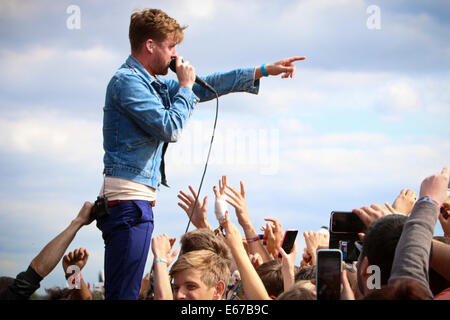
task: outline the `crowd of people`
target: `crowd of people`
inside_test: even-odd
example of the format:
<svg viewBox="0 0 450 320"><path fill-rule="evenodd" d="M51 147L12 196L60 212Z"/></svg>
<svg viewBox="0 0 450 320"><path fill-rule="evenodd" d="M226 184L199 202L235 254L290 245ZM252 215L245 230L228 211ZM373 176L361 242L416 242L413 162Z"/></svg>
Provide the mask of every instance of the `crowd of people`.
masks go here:
<svg viewBox="0 0 450 320"><path fill-rule="evenodd" d="M316 300L317 250L329 248L330 236L326 228L316 231L303 231L306 248L300 253L296 243L288 254L281 246L284 232L277 218L265 219L265 225L258 230L251 218L247 207L245 187L242 181L239 189L230 185L225 175L214 189L216 200L225 200L233 209L243 233L230 220L231 213L227 211L218 228L213 228L207 218L207 197L200 199L190 185L189 192L181 191L178 196L180 200L179 207L185 211L196 229L180 236L180 250L174 250L176 239L164 234L154 237L150 243L154 259L150 270L142 280L139 299L148 300ZM342 262L340 300L450 300L450 221L449 168L445 167L441 172L425 178L421 184L419 196L411 189L403 189L392 204L366 206L352 210L365 226L365 232L358 234L359 257L354 263ZM44 247L31 262L27 270L12 278L0 277L0 300L27 300L40 286L40 282L61 263L68 282L67 287L47 289L48 299L83 300L102 299L102 294L94 294L90 285L83 280L82 271L88 261L89 253L84 247L65 253L79 230L93 221L90 215L93 204L87 201L71 224ZM378 287L373 285L371 266L377 266L380 271ZM444 232L444 236L433 236L438 219ZM298 254L302 254L300 265L295 265Z"/></svg>

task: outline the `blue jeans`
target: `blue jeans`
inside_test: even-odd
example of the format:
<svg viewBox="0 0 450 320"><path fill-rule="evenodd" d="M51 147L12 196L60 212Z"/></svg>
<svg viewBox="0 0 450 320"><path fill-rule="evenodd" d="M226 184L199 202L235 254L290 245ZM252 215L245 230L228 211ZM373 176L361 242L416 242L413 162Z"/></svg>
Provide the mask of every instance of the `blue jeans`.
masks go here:
<svg viewBox="0 0 450 320"><path fill-rule="evenodd" d="M110 216L104 218L97 221L97 227L101 230L105 245L104 272L105 270L105 300L137 300L148 254L153 230L153 212L151 204L147 201L141 200L131 200L133 201L122 202L115 206L110 208Z"/></svg>

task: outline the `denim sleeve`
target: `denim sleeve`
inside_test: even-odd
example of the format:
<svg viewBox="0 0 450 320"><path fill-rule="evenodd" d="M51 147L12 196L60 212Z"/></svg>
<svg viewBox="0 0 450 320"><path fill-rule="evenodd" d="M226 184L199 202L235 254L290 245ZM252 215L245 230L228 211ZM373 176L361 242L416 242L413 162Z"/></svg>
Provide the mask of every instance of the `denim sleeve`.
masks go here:
<svg viewBox="0 0 450 320"><path fill-rule="evenodd" d="M113 92L113 98L117 99L119 107L142 129L147 133L165 142L176 142L181 131L185 125L186 121L190 116L198 100L194 93L188 87L180 87L172 99L172 103L170 108L165 106L161 96L150 86L138 76L134 75L128 75L119 79L116 83Z"/></svg>
<svg viewBox="0 0 450 320"><path fill-rule="evenodd" d="M234 92L246 92L254 94L258 94L260 82L259 80L254 81L255 68L248 68L244 69L238 69L223 73L214 73L208 76L200 77L202 79L213 87L217 92L219 96ZM193 89L194 93L199 97L201 102L207 101L216 98L216 96L208 90L195 83Z"/></svg>
<svg viewBox="0 0 450 320"><path fill-rule="evenodd" d="M221 73L214 73L208 76L200 76L200 78L212 86L217 92L219 96L234 92L245 92L257 94L259 90L260 80L254 81L255 68L247 68L245 69L237 69L229 72ZM197 84L194 84L193 91L200 100L202 102L216 98L215 94ZM169 91L172 97L178 90L179 86L178 81L171 80L164 82L169 86Z"/></svg>
<svg viewBox="0 0 450 320"><path fill-rule="evenodd" d="M0 300L25 300L29 299L34 292L40 287L40 282L43 278L35 272L35 271L30 265L27 270L27 271L19 273L13 283L5 289L0 292Z"/></svg>

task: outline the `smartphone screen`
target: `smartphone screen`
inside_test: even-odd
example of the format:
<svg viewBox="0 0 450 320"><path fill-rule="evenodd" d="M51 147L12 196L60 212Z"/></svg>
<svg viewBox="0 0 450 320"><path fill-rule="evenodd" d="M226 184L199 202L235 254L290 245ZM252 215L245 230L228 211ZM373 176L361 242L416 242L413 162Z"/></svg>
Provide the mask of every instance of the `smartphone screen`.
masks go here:
<svg viewBox="0 0 450 320"><path fill-rule="evenodd" d="M298 230L286 230L283 238L282 245L283 250L288 254L290 253L292 249L298 233ZM277 257L282 258L281 254L280 253Z"/></svg>
<svg viewBox="0 0 450 320"><path fill-rule="evenodd" d="M340 300L341 278L342 256L341 250L329 249L327 250L318 250L317 253L316 280L317 300Z"/></svg>
<svg viewBox="0 0 450 320"><path fill-rule="evenodd" d="M358 216L352 212L338 212L334 211L331 213L330 230L332 232L339 233L343 232L348 233L355 233L364 232L365 226Z"/></svg>

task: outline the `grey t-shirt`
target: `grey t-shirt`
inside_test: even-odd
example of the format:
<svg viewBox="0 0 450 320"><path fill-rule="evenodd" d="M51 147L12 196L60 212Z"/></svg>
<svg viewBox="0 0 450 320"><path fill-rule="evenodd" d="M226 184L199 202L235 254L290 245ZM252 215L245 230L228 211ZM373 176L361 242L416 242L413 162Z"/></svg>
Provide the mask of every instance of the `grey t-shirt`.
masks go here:
<svg viewBox="0 0 450 320"><path fill-rule="evenodd" d="M435 205L426 201L421 201L415 205L405 225L401 236L396 248L393 264L390 277L388 283L392 283L395 280L401 278L408 278L418 281L427 288L431 297L433 296L430 289L428 273L433 234L435 225L436 225L439 213L439 208Z"/></svg>

